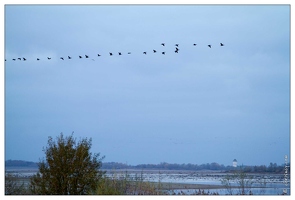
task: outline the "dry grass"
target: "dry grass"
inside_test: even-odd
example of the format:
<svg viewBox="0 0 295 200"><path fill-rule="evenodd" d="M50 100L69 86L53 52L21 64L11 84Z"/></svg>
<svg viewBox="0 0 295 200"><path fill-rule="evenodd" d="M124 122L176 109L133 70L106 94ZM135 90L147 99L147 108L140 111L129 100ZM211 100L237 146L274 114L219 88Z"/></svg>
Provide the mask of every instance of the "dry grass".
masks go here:
<svg viewBox="0 0 295 200"><path fill-rule="evenodd" d="M157 183L148 182L144 181L142 172L140 176L132 177L126 172L125 173L125 174L118 173L114 173L111 177L104 176L103 178L98 185L97 194L102 195L162 195L166 193L161 188L161 184L160 182L156 184Z"/></svg>

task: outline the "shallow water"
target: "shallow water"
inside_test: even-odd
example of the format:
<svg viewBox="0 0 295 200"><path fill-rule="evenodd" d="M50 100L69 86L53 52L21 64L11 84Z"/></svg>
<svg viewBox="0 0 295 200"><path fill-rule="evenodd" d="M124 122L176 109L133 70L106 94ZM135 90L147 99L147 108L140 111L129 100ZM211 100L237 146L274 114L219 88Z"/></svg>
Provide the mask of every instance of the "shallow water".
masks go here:
<svg viewBox="0 0 295 200"><path fill-rule="evenodd" d="M252 195L282 195L283 191L283 188L251 188ZM214 194L214 193L220 195L230 195L230 192L226 189L205 189L204 191L205 193ZM183 193L189 195L197 194L198 192L198 190L190 189L186 189L184 190L176 190L170 191L170 194L176 193L175 194ZM232 195L237 195L241 194L241 191L238 189L232 189L231 192ZM290 195L290 190L287 190L287 194L285 195ZM249 191L247 188L246 193L247 194L249 194L250 189Z"/></svg>
<svg viewBox="0 0 295 200"><path fill-rule="evenodd" d="M220 172L205 172L183 171L159 171L147 170L143 171L121 170L115 171L107 171L106 175L110 177L123 178L127 175L130 179L134 179L153 182L172 183L198 184L211 185L222 185L221 180L228 174ZM257 195L281 195L285 191L290 196L290 183L286 186L284 183L284 174L251 174L253 183L251 185L251 190L252 194ZM5 168L6 172L14 175L20 177L29 177L35 174L39 170L36 168ZM230 193L227 189L205 189L206 192L213 193L217 193L220 195L226 195ZM177 194L182 191L186 194L196 194L196 189L186 189L184 190L173 190L173 192ZM237 189L232 189L232 194L237 194L242 193ZM231 186L238 186L237 182L231 182Z"/></svg>
<svg viewBox="0 0 295 200"><path fill-rule="evenodd" d="M141 172L134 172L130 171L128 172L119 171L115 172L109 172L106 174L110 177L114 175L118 178L119 176L124 177L127 173L130 178L138 179L139 177L145 181L155 182L170 183L198 184L211 185L222 185L221 180L228 174L224 173L218 173L210 172L206 173L190 172L181 171L178 173L172 173L168 171L161 171L157 173L156 171L152 172L145 171ZM284 193L290 196L290 183L286 186L283 182L284 178L282 174L263 174L265 175L257 174L253 174L251 180L251 193L254 195L280 195ZM237 194L241 194L241 190L240 192L239 189L232 189L230 192L226 189L206 189L205 191L211 193L209 194L216 193L220 195ZM184 190L174 190L170 192L178 194L182 192L186 194L195 194L197 193L195 189L186 189ZM238 182L232 181L230 186L238 186ZM250 189L245 188L245 193L249 194ZM250 179L245 179L246 181Z"/></svg>

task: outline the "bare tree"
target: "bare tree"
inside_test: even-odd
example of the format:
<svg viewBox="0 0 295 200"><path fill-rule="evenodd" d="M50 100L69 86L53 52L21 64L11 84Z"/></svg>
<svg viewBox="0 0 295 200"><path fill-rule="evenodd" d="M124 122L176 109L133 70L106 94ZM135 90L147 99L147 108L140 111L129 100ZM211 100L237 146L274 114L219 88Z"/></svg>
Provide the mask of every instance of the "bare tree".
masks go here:
<svg viewBox="0 0 295 200"><path fill-rule="evenodd" d="M226 189L229 195L233 195L233 188L232 183L235 178L235 175L226 175L225 178L221 179L221 183Z"/></svg>
<svg viewBox="0 0 295 200"><path fill-rule="evenodd" d="M227 175L221 180L221 184L227 189L229 195L233 195L233 188L236 187L237 187L238 191L237 195L245 195L252 194L252 191L251 191L253 183L254 183L253 178L253 177L245 173L243 169L241 167L241 169L236 171L231 175ZM233 186L234 183L238 184L236 185L238 186Z"/></svg>

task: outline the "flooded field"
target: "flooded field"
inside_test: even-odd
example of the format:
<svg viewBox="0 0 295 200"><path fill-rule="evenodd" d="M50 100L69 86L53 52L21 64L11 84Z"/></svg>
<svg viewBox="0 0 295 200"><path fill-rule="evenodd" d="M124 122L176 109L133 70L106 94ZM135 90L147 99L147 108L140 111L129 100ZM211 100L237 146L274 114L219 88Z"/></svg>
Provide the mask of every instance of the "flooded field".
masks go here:
<svg viewBox="0 0 295 200"><path fill-rule="evenodd" d="M220 195L226 195L231 194L235 195L241 193L241 186L234 180L229 181L231 188L227 188L222 184L221 180L225 178L229 173L218 172L214 171L192 171L154 170L110 170L105 173L109 177L120 179L126 177L133 180L142 180L162 184L169 193L174 194L195 194L200 189L210 194L217 193ZM285 186L283 174L251 174L245 178L245 182L247 181L251 182L250 188L246 186L244 189L248 195L250 191L254 195L280 195L284 193L290 196L290 183ZM35 174L39 169L36 168L6 168L6 173L19 177L22 180L29 179L29 177Z"/></svg>
<svg viewBox="0 0 295 200"><path fill-rule="evenodd" d="M201 189L211 194L214 193L218 193L219 195L236 194L241 194L241 189L240 185L234 180L230 181L231 187L231 191L225 188L221 181L222 179L231 174L227 173L208 171L164 171L150 170L138 171L130 170L126 171L122 170L116 171L108 171L106 176L119 178L127 175L134 179L142 179L145 181L161 183L172 183L171 187L173 188L171 191L177 194L182 192L186 194L192 194L196 193L196 190ZM290 183L286 186L284 182L284 174L251 174L245 178L245 182L251 182L250 188L245 185L245 191L249 192L251 189L252 195L280 195L284 193L288 195L290 194ZM175 188L176 183L182 188Z"/></svg>

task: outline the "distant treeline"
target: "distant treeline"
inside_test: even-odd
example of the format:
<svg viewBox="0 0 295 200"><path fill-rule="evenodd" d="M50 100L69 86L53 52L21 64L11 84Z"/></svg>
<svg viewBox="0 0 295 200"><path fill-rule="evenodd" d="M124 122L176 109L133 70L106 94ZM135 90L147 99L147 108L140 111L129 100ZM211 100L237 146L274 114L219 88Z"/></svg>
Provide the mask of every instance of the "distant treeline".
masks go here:
<svg viewBox="0 0 295 200"><path fill-rule="evenodd" d="M8 167L38 167L38 163L28 161L16 160L9 160L5 161L5 166Z"/></svg>
<svg viewBox="0 0 295 200"><path fill-rule="evenodd" d="M121 163L113 162L106 162L108 163L103 163L102 168L103 169L130 169L145 170L149 169L154 170L219 170L227 172L242 168L245 172L258 173L268 172L269 173L284 173L285 169L285 165L278 165L275 163L270 163L269 166L262 165L258 166L240 166L236 168L232 166L224 166L226 165L216 163L216 162L198 165L199 164L171 164L164 162L163 162L159 164L142 164L136 165L134 166ZM290 164L287 165L290 166Z"/></svg>
<svg viewBox="0 0 295 200"><path fill-rule="evenodd" d="M164 162L157 164L140 164L134 166L116 162L104 162L101 169L109 170L120 169L125 169L148 170L193 170L191 171L198 170L218 170L226 172L234 171L233 170L242 168L245 172L256 173L262 173L266 172L269 173L284 173L285 169L285 164L279 165L275 163L270 163L267 167L266 165L254 166L240 166L236 168L229 166L224 166L226 165L216 163L216 162L198 165L199 164L171 164ZM38 163L26 161L16 160L8 160L4 162L6 167L38 167ZM290 167L288 167L288 171L290 174ZM286 166L290 166L289 162Z"/></svg>

